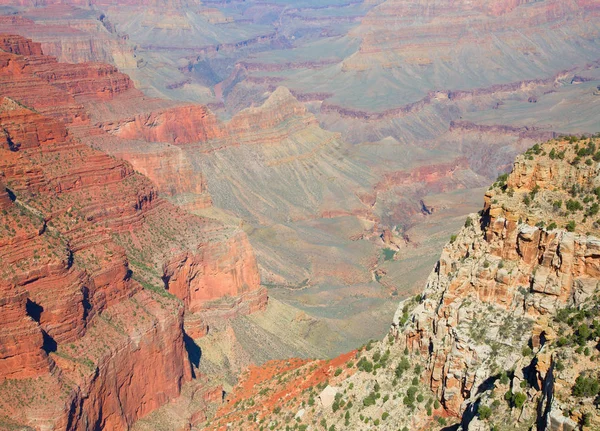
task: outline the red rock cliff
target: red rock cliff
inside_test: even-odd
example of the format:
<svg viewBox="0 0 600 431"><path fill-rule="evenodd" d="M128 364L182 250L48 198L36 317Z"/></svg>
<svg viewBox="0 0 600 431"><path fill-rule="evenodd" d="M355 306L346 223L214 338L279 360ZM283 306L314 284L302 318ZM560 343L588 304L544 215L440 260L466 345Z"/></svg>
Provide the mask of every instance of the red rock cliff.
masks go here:
<svg viewBox="0 0 600 431"><path fill-rule="evenodd" d="M183 341L184 304L164 291L163 267L170 268L169 277L184 278L170 263L184 255L190 260L208 269L205 275L198 275L198 285L211 286L210 299L219 299L219 294L231 295L237 300L226 308L231 313L252 311L266 306L266 291L260 287L253 253L243 233L188 214L160 198L155 186L124 161L111 157L74 138L65 124L87 124L87 114L73 97L111 97L131 84L111 67L92 65L88 67L61 65L39 54L38 47L24 39L5 37L0 60L0 204L3 222L0 228L0 368L0 408L9 424L57 429L126 429L136 420L178 395L182 384L192 376ZM33 383L37 387L33 397L28 389Z"/></svg>

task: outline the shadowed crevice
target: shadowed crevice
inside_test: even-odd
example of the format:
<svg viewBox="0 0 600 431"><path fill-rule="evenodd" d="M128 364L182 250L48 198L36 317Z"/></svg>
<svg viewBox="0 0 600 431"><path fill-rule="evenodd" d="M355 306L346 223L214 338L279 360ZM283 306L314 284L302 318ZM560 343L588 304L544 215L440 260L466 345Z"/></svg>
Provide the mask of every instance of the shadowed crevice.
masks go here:
<svg viewBox="0 0 600 431"><path fill-rule="evenodd" d="M188 358L192 366L192 375L194 378L196 377L194 369L199 367L202 354L202 350L189 335L184 332L183 337L184 335L184 343L188 356Z"/></svg>
<svg viewBox="0 0 600 431"><path fill-rule="evenodd" d="M47 353L56 352L57 350L57 344L56 342L46 331L42 330L43 342L43 344L42 349Z"/></svg>
<svg viewBox="0 0 600 431"><path fill-rule="evenodd" d="M33 319L35 321L39 323L41 318L41 315L44 310L44 308L40 305L28 298L26 304L26 311L27 315Z"/></svg>

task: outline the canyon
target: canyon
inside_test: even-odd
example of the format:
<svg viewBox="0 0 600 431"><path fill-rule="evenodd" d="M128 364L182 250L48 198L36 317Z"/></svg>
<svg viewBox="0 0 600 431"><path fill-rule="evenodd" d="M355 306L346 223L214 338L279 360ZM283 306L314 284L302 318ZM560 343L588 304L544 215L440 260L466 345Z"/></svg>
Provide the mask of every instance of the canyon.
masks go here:
<svg viewBox="0 0 600 431"><path fill-rule="evenodd" d="M514 158L535 144L567 134L597 133L600 76L598 20L598 1L360 1L326 0L317 5L302 1L24 1L0 0L0 76L1 120L0 202L3 212L1 300L6 324L0 328L0 428L30 426L36 429L178 429L219 428L252 415L262 428L285 391L307 415L307 394L354 383L361 394L373 385L351 362L373 361L373 348L391 364L405 355L421 367L423 377L416 386L431 403L418 409L409 428L462 422L482 431L490 424L477 419L477 406L494 402L473 390L484 382L474 369L493 375L486 346L476 345L464 354L464 330L471 338L486 306L510 309L523 325L565 307L585 307L581 300L556 294L556 277L594 278L592 259L576 275L548 274L546 257L533 251L570 247L542 230L528 231L553 210L545 205L528 209L487 186L513 166ZM565 183L587 167L561 168L530 152L544 167L537 167L520 158L508 183L515 197L559 180L543 176L548 169ZM269 386L299 371L310 376L312 384L269 392L261 418L249 404L255 384ZM518 293L535 261L541 266L532 296ZM448 238L479 208L486 193L484 213L445 247ZM481 301L463 327L462 300L473 293ZM477 260L461 270L477 283L469 290L455 273L455 261ZM398 417L383 427L403 425L415 410L400 404ZM554 413L543 420L566 424L583 418ZM592 218L578 218L579 233L595 231ZM391 320L395 323L389 337L357 352L357 345L386 336ZM329 426L347 427L345 418L324 416ZM498 257L518 275L494 268ZM510 343L520 346L529 342L524 331ZM572 247L590 251L594 244L582 240ZM566 142L552 144L574 157ZM412 387L405 372L397 385ZM32 399L32 384L43 388ZM143 367L145 357L157 367Z"/></svg>
<svg viewBox="0 0 600 431"><path fill-rule="evenodd" d="M510 174L501 176L487 191L482 211L468 215L463 226L445 246L421 293L400 303L387 337L380 341L371 341L356 350L328 361L275 361L248 370L207 429L220 430L235 422L242 429L279 428L293 419L305 429L372 429L581 430L596 429L600 424L597 408L597 389L583 390L584 381L597 381L598 301L598 221L590 218L598 213L598 164L590 161L598 157L598 138L571 137L537 144L517 159Z"/></svg>

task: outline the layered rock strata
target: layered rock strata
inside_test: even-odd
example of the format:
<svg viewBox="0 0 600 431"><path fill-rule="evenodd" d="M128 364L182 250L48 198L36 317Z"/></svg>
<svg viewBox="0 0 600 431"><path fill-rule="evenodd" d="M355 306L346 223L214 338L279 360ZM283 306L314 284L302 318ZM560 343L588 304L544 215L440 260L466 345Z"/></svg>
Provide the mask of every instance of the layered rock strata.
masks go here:
<svg viewBox="0 0 600 431"><path fill-rule="evenodd" d="M37 429L128 429L134 422L178 395L184 382L191 378L191 369L184 343L184 313L192 316L195 311L213 311L220 316L254 311L266 307L266 290L260 286L254 254L243 232L189 214L159 197L156 186L134 170L130 164L86 145L85 138L75 139L67 126L88 127L89 116L75 98L108 99L130 87L130 80L108 65L63 65L41 54L39 45L20 37L4 36L0 48L0 208L3 214L0 229L0 317L0 406L6 426L31 426ZM184 256L189 265L173 265ZM194 291L193 301L184 301ZM168 279L180 280L175 287ZM186 278L193 267L194 277ZM205 320L200 312L195 319Z"/></svg>

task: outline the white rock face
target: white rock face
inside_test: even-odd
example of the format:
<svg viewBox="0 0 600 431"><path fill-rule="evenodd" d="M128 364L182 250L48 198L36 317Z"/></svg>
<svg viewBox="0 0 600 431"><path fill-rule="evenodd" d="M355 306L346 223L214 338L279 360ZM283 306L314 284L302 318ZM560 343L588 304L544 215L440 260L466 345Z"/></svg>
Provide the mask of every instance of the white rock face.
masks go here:
<svg viewBox="0 0 600 431"><path fill-rule="evenodd" d="M334 387L328 385L319 395L319 397L321 404L323 408L330 408L335 400L335 397L338 392L338 388Z"/></svg>

